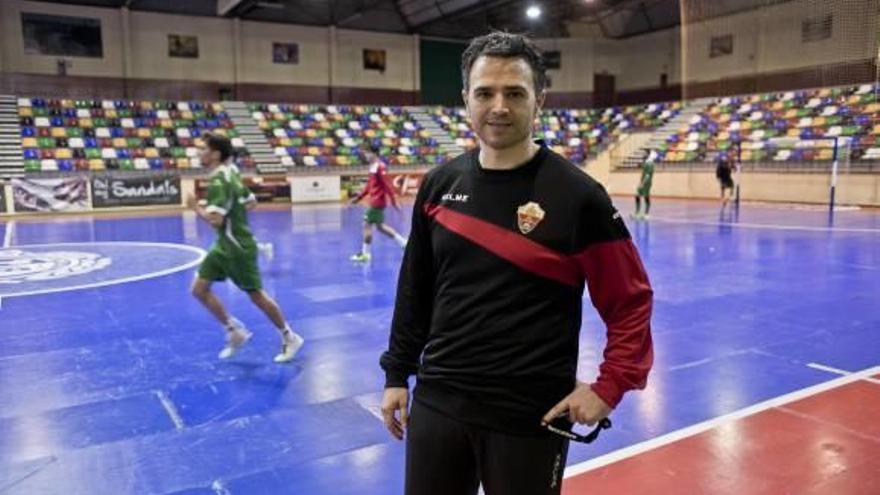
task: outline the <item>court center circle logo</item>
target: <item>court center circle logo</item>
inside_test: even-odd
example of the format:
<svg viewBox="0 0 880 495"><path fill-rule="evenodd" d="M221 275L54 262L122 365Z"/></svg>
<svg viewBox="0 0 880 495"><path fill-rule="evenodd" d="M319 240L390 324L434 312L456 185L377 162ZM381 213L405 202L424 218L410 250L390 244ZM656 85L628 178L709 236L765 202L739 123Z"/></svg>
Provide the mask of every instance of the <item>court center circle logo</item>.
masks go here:
<svg viewBox="0 0 880 495"><path fill-rule="evenodd" d="M0 250L0 285L15 284L24 282L54 280L101 270L109 266L112 262L111 258L94 253L73 251L34 252L11 249L9 250Z"/></svg>

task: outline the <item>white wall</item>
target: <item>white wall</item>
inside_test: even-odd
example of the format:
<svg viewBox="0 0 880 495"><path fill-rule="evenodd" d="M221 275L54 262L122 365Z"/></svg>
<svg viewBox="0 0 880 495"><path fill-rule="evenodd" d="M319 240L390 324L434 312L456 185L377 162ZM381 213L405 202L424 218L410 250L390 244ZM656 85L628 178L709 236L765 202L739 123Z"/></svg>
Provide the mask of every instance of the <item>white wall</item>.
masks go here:
<svg viewBox="0 0 880 495"><path fill-rule="evenodd" d="M241 44L242 61L241 82L249 83L327 86L329 82L329 30L324 28L253 22L242 22ZM272 44L277 43L297 43L299 47L299 64L276 64L272 62Z"/></svg>
<svg viewBox="0 0 880 495"><path fill-rule="evenodd" d="M234 82L234 50L232 21L227 19L179 16L141 12L131 12L132 70L132 77L147 79L209 81ZM175 58L168 55L168 34L189 35L198 37L199 58Z"/></svg>
<svg viewBox="0 0 880 495"><path fill-rule="evenodd" d="M343 87L391 89L412 91L418 87L418 67L416 63L416 48L412 36L347 30L336 30L336 54L333 72L333 85ZM386 49L386 70L382 72L363 69L363 49Z"/></svg>
<svg viewBox="0 0 880 495"><path fill-rule="evenodd" d="M659 87L661 73L667 72L669 84L679 83L683 72L689 82L712 81L727 77L738 77L876 57L880 0L797 0L758 10L687 25L683 33L688 48L682 53L682 29L675 28L622 40L603 39L595 25L573 24L569 28L576 38L537 41L542 48L561 51L562 69L549 71L553 82L550 92L588 92L593 90L593 74L605 71L615 76L618 91ZM411 91L419 89L417 38L412 36L240 21L241 68L234 65L236 32L234 20L161 14L134 11L129 14L130 49L129 78L253 83L388 89ZM104 59L68 57L70 75L124 78L123 11L20 0L0 0L0 70L11 73L55 74L58 56L24 55L21 27L21 11L101 19ZM834 11L832 39L804 44L800 41L802 20ZM167 34L187 34L199 37L199 59L169 58ZM271 47L272 41L300 43L300 65L272 64ZM387 67L384 73L362 69L362 51L365 47L387 50ZM734 54L713 59L708 56L711 36L734 35ZM331 50L330 38L335 31L336 50Z"/></svg>
<svg viewBox="0 0 880 495"><path fill-rule="evenodd" d="M680 52L678 48L680 33L679 29L673 28L648 34L617 42L614 55L620 64L616 80L618 90L624 90L659 87L661 74L666 73L670 85L680 82L681 68Z"/></svg>
<svg viewBox="0 0 880 495"><path fill-rule="evenodd" d="M605 39L593 25L573 23L568 26L572 34L592 44L592 49L583 53L593 61L582 63L598 72L605 71L616 76L617 90L627 90L658 87L661 73L667 72L669 85L679 83L684 76L689 82L708 81L804 68L819 65L876 58L880 23L880 0L852 0L832 2L825 0L796 0L757 10L752 10L729 16L687 24L684 29L677 27L621 40ZM819 16L831 12L834 17L831 39L803 44L801 38L801 25L805 19ZM711 37L733 34L733 55L709 58Z"/></svg>
<svg viewBox="0 0 880 495"><path fill-rule="evenodd" d="M268 23L242 22L229 19L184 16L135 11L129 11L130 56L128 77L139 79L265 84L282 84L386 89L412 91L418 90L418 38L413 36ZM67 73L73 75L122 78L126 76L122 9L95 8L18 0L0 0L0 71L11 73L55 75L57 56L24 55L20 15L21 11L95 18L101 19L104 59L64 57L73 62ZM198 37L199 57L194 59L168 57L168 34L190 35ZM296 65L274 64L271 59L272 42L294 42L299 44L300 63ZM386 72L363 70L363 48L387 50ZM237 21L241 66L236 71L235 62ZM331 65L331 36L336 36L335 59Z"/></svg>
<svg viewBox="0 0 880 495"><path fill-rule="evenodd" d="M801 65L803 54L808 53L813 64L825 64L873 58L877 56L878 14L880 3L876 0L850 0L842 2L830 2L826 0L802 0L789 4L785 4L766 9L766 14L762 16L762 33L758 48L760 56L758 69L762 71L775 71L793 68ZM829 13L833 14L832 38L822 41L802 43L801 36L801 22L807 18L825 15Z"/></svg>
<svg viewBox="0 0 880 495"><path fill-rule="evenodd" d="M776 72L820 65L876 58L879 0L853 0L832 2L825 0L797 0L779 5L686 25L683 42L686 47L686 78L690 81L707 81L753 74ZM832 37L826 40L804 43L801 38L802 22L807 19L828 14L833 14ZM733 34L733 54L712 59L709 55L710 38L724 34Z"/></svg>
<svg viewBox="0 0 880 495"><path fill-rule="evenodd" d="M574 38L570 39L549 39L537 40L536 44L544 51L559 51L561 63L559 70L548 70L548 75L552 80L552 85L548 92L587 92L592 91L593 83L593 67L594 59L591 55L593 50L593 42L589 40Z"/></svg>
<svg viewBox="0 0 880 495"><path fill-rule="evenodd" d="M67 71L68 75L81 75L111 77L121 77L123 65L121 34L121 9L106 9L14 0L0 0L0 49L3 53L0 68L5 72L13 72L47 74L57 74L57 59L62 58L70 62ZM21 17L23 11L25 12L100 19L102 30L103 58L67 57L25 54Z"/></svg>

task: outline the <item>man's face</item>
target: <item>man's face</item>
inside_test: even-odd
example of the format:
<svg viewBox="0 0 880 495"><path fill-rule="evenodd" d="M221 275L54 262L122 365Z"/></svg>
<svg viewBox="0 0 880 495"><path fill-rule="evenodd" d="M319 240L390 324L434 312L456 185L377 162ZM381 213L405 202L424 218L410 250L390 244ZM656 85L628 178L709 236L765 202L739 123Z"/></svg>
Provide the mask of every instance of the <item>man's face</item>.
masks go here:
<svg viewBox="0 0 880 495"><path fill-rule="evenodd" d="M203 167L212 167L216 165L220 162L220 152L211 149L207 144L208 143L203 143L200 148L199 159L200 157L200 162Z"/></svg>
<svg viewBox="0 0 880 495"><path fill-rule="evenodd" d="M480 139L482 145L498 150L506 149L531 138L533 122L544 101L544 94L536 95L533 80L533 73L527 61L521 58L512 58L481 56L474 63L470 72L468 89L462 92L472 126Z"/></svg>

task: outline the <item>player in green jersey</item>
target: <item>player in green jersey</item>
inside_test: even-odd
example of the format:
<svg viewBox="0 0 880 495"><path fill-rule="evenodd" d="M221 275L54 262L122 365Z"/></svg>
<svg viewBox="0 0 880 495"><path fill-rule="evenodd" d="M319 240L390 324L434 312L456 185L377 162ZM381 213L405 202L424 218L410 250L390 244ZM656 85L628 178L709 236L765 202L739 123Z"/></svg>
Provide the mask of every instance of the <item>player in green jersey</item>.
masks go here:
<svg viewBox="0 0 880 495"><path fill-rule="evenodd" d="M653 157L649 157L642 165L641 176L635 199L636 203L636 208L631 218L645 220L649 219L649 211L651 206L650 197L650 193L654 171L654 161ZM645 208L644 213L640 213L641 207L641 200L643 197L645 201Z"/></svg>
<svg viewBox="0 0 880 495"><path fill-rule="evenodd" d="M231 163L233 148L228 138L218 135L207 134L203 136L203 143L200 158L202 165L210 170L210 182L204 204L198 204L194 196L187 197L187 205L195 210L198 216L217 229L217 238L201 265L192 287L192 293L224 326L227 332L225 346L218 356L222 359L229 358L253 336L240 321L229 314L221 302L211 291L211 282L231 279L235 285L248 294L251 300L275 325L281 336L281 352L273 359L280 364L291 361L305 340L292 331L277 303L263 290L257 259L258 247L248 223L247 211L257 204L254 196L244 185L236 167Z"/></svg>

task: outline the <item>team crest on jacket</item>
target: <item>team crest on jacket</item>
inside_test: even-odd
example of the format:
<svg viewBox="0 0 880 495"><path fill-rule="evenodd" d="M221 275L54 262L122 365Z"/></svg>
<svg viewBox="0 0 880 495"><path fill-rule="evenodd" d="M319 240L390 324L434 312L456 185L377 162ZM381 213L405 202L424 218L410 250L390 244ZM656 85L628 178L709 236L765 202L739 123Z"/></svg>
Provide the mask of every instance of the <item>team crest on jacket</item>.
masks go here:
<svg viewBox="0 0 880 495"><path fill-rule="evenodd" d="M545 211L541 208L539 204L535 202L529 202L517 208L518 228L524 234L529 234L543 219L545 215Z"/></svg>

